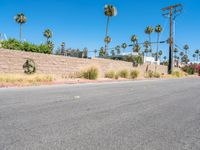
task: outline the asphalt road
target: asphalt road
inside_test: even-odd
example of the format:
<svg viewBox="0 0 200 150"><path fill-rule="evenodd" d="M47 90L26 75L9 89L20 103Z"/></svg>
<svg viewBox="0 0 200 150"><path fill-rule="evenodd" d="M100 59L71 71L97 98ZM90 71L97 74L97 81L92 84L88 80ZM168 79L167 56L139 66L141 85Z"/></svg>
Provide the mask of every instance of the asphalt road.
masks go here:
<svg viewBox="0 0 200 150"><path fill-rule="evenodd" d="M53 86L47 86L23 88L0 89L0 150L200 150L200 78L194 78L192 79L173 79L167 80L145 81L124 82L116 83L94 84L71 85Z"/></svg>

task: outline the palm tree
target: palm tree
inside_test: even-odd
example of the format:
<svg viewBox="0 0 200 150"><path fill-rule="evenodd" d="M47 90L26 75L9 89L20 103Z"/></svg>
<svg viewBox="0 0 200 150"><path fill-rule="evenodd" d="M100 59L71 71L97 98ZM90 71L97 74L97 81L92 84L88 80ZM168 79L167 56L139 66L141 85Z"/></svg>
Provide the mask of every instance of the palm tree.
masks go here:
<svg viewBox="0 0 200 150"><path fill-rule="evenodd" d="M51 53L53 51L54 45L52 41L48 41L47 44L47 46L51 49Z"/></svg>
<svg viewBox="0 0 200 150"><path fill-rule="evenodd" d="M53 35L51 30L50 29L46 29L43 34L47 39L47 43L51 37L52 38Z"/></svg>
<svg viewBox="0 0 200 150"><path fill-rule="evenodd" d="M161 49L158 53L158 57L161 57L163 53Z"/></svg>
<svg viewBox="0 0 200 150"><path fill-rule="evenodd" d="M61 55L64 55L65 47L65 42L62 42L61 45Z"/></svg>
<svg viewBox="0 0 200 150"><path fill-rule="evenodd" d="M179 49L175 48L174 49L175 57L174 55L175 59L176 61L177 56L178 50Z"/></svg>
<svg viewBox="0 0 200 150"><path fill-rule="evenodd" d="M133 52L137 52L138 53L139 52L141 48L139 44L135 44L133 48Z"/></svg>
<svg viewBox="0 0 200 150"><path fill-rule="evenodd" d="M145 41L143 45L144 48L145 46L144 54L145 52L147 57L149 51L148 49L150 44L149 45L149 41Z"/></svg>
<svg viewBox="0 0 200 150"><path fill-rule="evenodd" d="M193 54L192 56L195 62L196 54Z"/></svg>
<svg viewBox="0 0 200 150"><path fill-rule="evenodd" d="M197 59L197 63L199 58L200 52L200 50L197 49L195 52Z"/></svg>
<svg viewBox="0 0 200 150"><path fill-rule="evenodd" d="M186 45L183 46L185 47L183 47L185 51L185 54L186 56L189 49L189 47L186 43Z"/></svg>
<svg viewBox="0 0 200 150"><path fill-rule="evenodd" d="M27 20L26 16L22 13L18 13L14 18L16 22L20 24L20 42L22 38L22 25L25 24Z"/></svg>
<svg viewBox="0 0 200 150"><path fill-rule="evenodd" d="M114 56L115 56L115 50L113 48L111 51L111 55Z"/></svg>
<svg viewBox="0 0 200 150"><path fill-rule="evenodd" d="M157 25L155 28L155 32L157 33L157 47L156 54L158 54L159 44L160 37L160 33L161 33L163 29L162 29L161 25ZM156 55L156 62L158 59L158 55Z"/></svg>
<svg viewBox="0 0 200 150"><path fill-rule="evenodd" d="M180 53L181 58L184 54L183 52L180 52Z"/></svg>
<svg viewBox="0 0 200 150"><path fill-rule="evenodd" d="M104 40L105 44L106 42L106 46L105 50L107 51L108 49L108 45L111 41L112 39L108 36L106 36Z"/></svg>
<svg viewBox="0 0 200 150"><path fill-rule="evenodd" d="M120 50L121 48L118 44L115 48L116 51L118 55L120 54Z"/></svg>
<svg viewBox="0 0 200 150"><path fill-rule="evenodd" d="M104 15L108 17L107 19L106 30L106 35L104 40L105 44L105 48L106 52L108 48L108 44L110 43L106 42L105 38L106 39L108 36L108 29L110 18L117 15L117 9L112 5L105 5L104 10Z"/></svg>
<svg viewBox="0 0 200 150"><path fill-rule="evenodd" d="M94 52L96 58L96 56L97 50L95 48Z"/></svg>
<svg viewBox="0 0 200 150"><path fill-rule="evenodd" d="M149 36L149 41L150 47L150 51L152 51L151 40L151 35L154 30L151 26L147 26L145 30L145 34L148 34Z"/></svg>
<svg viewBox="0 0 200 150"><path fill-rule="evenodd" d="M121 47L123 48L123 53L125 53L125 49L127 48L127 44L125 43L123 43Z"/></svg>

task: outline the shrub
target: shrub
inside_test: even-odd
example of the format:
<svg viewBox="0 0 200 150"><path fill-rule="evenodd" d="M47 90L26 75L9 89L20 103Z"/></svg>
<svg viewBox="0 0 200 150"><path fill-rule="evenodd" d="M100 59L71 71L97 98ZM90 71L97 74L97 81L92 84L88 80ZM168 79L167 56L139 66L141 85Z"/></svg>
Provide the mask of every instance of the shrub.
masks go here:
<svg viewBox="0 0 200 150"><path fill-rule="evenodd" d="M153 78L154 76L154 75L153 71L149 70L146 74L146 77L149 78Z"/></svg>
<svg viewBox="0 0 200 150"><path fill-rule="evenodd" d="M51 75L37 74L31 75L15 74L0 74L0 86L13 85L30 85L43 83L46 82L44 83L49 83L53 81L54 81L54 77Z"/></svg>
<svg viewBox="0 0 200 150"><path fill-rule="evenodd" d="M139 71L137 70L132 70L130 73L130 77L133 79L137 78L139 75Z"/></svg>
<svg viewBox="0 0 200 150"><path fill-rule="evenodd" d="M189 64L191 65L187 65L181 68L182 70L190 75L193 75L195 73L196 69L196 65L194 64Z"/></svg>
<svg viewBox="0 0 200 150"><path fill-rule="evenodd" d="M98 78L99 71L98 70L96 67L92 67L88 68L86 71L82 71L81 75L82 74L81 76L86 79L95 80Z"/></svg>
<svg viewBox="0 0 200 150"><path fill-rule="evenodd" d="M107 78L111 78L111 79L115 78L115 74L117 74L113 71L109 71L105 73L105 77Z"/></svg>
<svg viewBox="0 0 200 150"><path fill-rule="evenodd" d="M115 73L115 76L114 76L117 81L119 77L119 74L117 73Z"/></svg>
<svg viewBox="0 0 200 150"><path fill-rule="evenodd" d="M200 77L200 65L199 65L197 66L196 67L196 71Z"/></svg>
<svg viewBox="0 0 200 150"><path fill-rule="evenodd" d="M119 76L123 78L128 78L129 74L128 70L124 69L125 70L121 70L119 73Z"/></svg>
<svg viewBox="0 0 200 150"><path fill-rule="evenodd" d="M19 50L23 51L32 52L42 53L51 54L52 52L52 47L47 46L49 45L43 44L38 45L27 42L21 42L15 39L8 39L10 40L6 40L1 42L2 48L14 50Z"/></svg>
<svg viewBox="0 0 200 150"><path fill-rule="evenodd" d="M36 67L35 62L31 59L27 59L23 66L24 72L26 74L32 74L36 72Z"/></svg>
<svg viewBox="0 0 200 150"><path fill-rule="evenodd" d="M174 71L172 74L172 76L178 77L178 78L182 76L182 74L178 71Z"/></svg>
<svg viewBox="0 0 200 150"><path fill-rule="evenodd" d="M132 62L134 66L142 65L143 63L143 57L139 55L140 56L135 56L130 55L123 57L123 60L128 62Z"/></svg>
<svg viewBox="0 0 200 150"><path fill-rule="evenodd" d="M153 77L158 78L160 78L160 73L156 72L154 72Z"/></svg>

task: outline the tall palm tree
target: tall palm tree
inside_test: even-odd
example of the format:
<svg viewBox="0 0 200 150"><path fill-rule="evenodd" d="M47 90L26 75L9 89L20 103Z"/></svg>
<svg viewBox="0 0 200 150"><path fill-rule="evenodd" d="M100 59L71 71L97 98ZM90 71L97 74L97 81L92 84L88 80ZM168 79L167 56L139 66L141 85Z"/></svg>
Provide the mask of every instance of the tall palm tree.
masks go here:
<svg viewBox="0 0 200 150"><path fill-rule="evenodd" d="M108 36L106 36L104 40L104 41L106 44L105 50L107 53L108 49L108 45L111 41L112 39Z"/></svg>
<svg viewBox="0 0 200 150"><path fill-rule="evenodd" d="M138 46L140 45L137 44L138 42L138 37L136 35L132 35L131 40L132 43L133 41L133 51L137 51L137 47L139 48ZM136 43L137 45L136 47Z"/></svg>
<svg viewBox="0 0 200 150"><path fill-rule="evenodd" d="M176 48L174 48L175 58L178 58L177 57L178 49ZM177 59L175 59L175 60L176 60Z"/></svg>
<svg viewBox="0 0 200 150"><path fill-rule="evenodd" d="M133 52L137 52L138 53L139 52L141 48L139 44L135 44L133 48Z"/></svg>
<svg viewBox="0 0 200 150"><path fill-rule="evenodd" d="M167 57L165 56L163 57L164 61L166 61Z"/></svg>
<svg viewBox="0 0 200 150"><path fill-rule="evenodd" d="M151 37L151 35L154 30L151 26L147 26L145 30L145 34L148 34L149 38L150 50L151 52L152 50Z"/></svg>
<svg viewBox="0 0 200 150"><path fill-rule="evenodd" d="M125 43L123 43L121 47L123 48L123 53L125 53L125 49L127 48L127 44Z"/></svg>
<svg viewBox="0 0 200 150"><path fill-rule="evenodd" d="M108 29L111 16L112 17L117 15L117 9L112 5L105 5L104 10L104 15L108 17L107 19L106 30L106 35L104 40L105 44L105 49L107 52L108 46L109 43L105 40L107 36L108 38Z"/></svg>
<svg viewBox="0 0 200 150"><path fill-rule="evenodd" d="M192 56L195 62L196 54L193 54Z"/></svg>
<svg viewBox="0 0 200 150"><path fill-rule="evenodd" d="M158 54L157 56L159 47L160 33L161 33L163 29L162 29L161 25L157 25L155 28L155 32L157 33L157 44L156 57L156 62L158 59Z"/></svg>
<svg viewBox="0 0 200 150"><path fill-rule="evenodd" d="M18 13L14 18L16 22L20 24L20 42L22 38L22 25L26 23L27 21L27 20L26 16L22 13Z"/></svg>
<svg viewBox="0 0 200 150"><path fill-rule="evenodd" d="M186 45L183 46L185 47L183 47L185 51L185 54L186 56L189 49L189 47L186 43Z"/></svg>
<svg viewBox="0 0 200 150"><path fill-rule="evenodd" d="M150 43L149 45L149 41L145 41L143 44L144 49L145 47L144 54L145 52L147 57L149 50L149 48L148 50Z"/></svg>
<svg viewBox="0 0 200 150"><path fill-rule="evenodd" d="M46 29L43 34L47 39L47 43L51 37L52 38L53 35L51 30L50 29Z"/></svg>
<svg viewBox="0 0 200 150"><path fill-rule="evenodd" d="M95 48L94 52L96 58L96 56L97 50Z"/></svg>
<svg viewBox="0 0 200 150"><path fill-rule="evenodd" d="M61 45L61 55L64 55L65 47L65 42L62 42Z"/></svg>
<svg viewBox="0 0 200 150"><path fill-rule="evenodd" d="M121 48L118 44L115 48L117 54L119 55L121 53L120 50Z"/></svg>
<svg viewBox="0 0 200 150"><path fill-rule="evenodd" d="M200 53L200 50L197 49L195 52L197 58L197 62L198 62Z"/></svg>

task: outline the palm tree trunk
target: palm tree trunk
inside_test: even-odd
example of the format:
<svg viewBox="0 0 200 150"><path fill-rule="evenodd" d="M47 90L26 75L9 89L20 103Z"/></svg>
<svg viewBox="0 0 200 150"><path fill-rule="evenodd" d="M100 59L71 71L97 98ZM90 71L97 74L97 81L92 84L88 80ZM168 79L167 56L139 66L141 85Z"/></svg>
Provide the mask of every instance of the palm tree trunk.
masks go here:
<svg viewBox="0 0 200 150"><path fill-rule="evenodd" d="M110 20L110 16L108 16L106 27L106 33L105 37L109 36L108 35L108 29ZM105 43L105 51L107 51L108 47L108 43L106 41Z"/></svg>
<svg viewBox="0 0 200 150"><path fill-rule="evenodd" d="M151 52L150 53L150 57L152 53L152 49L151 40L151 35L149 33L149 41Z"/></svg>
<svg viewBox="0 0 200 150"><path fill-rule="evenodd" d="M157 44L156 55L156 59L155 72L157 71L157 67L158 55L158 51L159 47L158 46L160 45L158 45L160 34L158 32L157 40Z"/></svg>
<svg viewBox="0 0 200 150"><path fill-rule="evenodd" d="M22 24L20 22L20 41L21 43L22 35Z"/></svg>

